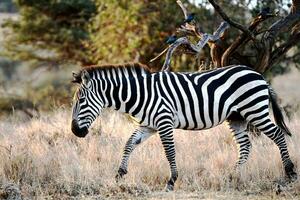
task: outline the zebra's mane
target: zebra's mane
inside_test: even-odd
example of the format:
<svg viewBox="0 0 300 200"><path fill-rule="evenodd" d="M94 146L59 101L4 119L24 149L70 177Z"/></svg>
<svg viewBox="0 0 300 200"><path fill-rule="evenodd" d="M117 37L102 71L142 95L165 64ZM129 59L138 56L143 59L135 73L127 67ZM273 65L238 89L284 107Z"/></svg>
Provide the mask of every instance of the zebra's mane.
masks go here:
<svg viewBox="0 0 300 200"><path fill-rule="evenodd" d="M88 72L91 75L98 71L116 69L130 69L134 71L142 71L148 74L149 73L151 73L151 71L148 66L140 63L127 63L123 64L111 64L97 65L85 66L78 72L80 73L73 74L73 83L80 83L82 82L81 77L82 73L84 70Z"/></svg>

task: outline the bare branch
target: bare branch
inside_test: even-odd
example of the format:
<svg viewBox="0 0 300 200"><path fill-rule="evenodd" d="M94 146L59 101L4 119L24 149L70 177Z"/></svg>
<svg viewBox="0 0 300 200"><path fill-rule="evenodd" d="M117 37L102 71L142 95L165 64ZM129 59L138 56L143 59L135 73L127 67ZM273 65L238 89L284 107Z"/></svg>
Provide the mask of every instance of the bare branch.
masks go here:
<svg viewBox="0 0 300 200"><path fill-rule="evenodd" d="M169 47L166 55L166 59L163 65L162 70L163 71L168 71L170 67L171 58L173 53L176 49L178 47L181 45L185 44L190 46L195 52L198 52L196 47L194 46L196 45L191 44L188 39L187 37L182 37L180 38L179 38Z"/></svg>
<svg viewBox="0 0 300 200"><path fill-rule="evenodd" d="M225 31L225 30L229 28L229 24L226 22L222 22L215 32L214 31L213 35L201 32L199 26L197 28L195 24L191 24L189 23L190 22L182 24L178 30L177 28L177 32L182 32L186 35L192 35L197 37L201 40L195 45L191 43L187 37L182 37L178 39L171 45L167 48L162 51L159 55L149 61L152 62L157 59L161 56L167 51L166 55L166 59L162 68L162 71L167 70L169 70L170 66L171 58L177 47L182 46L180 45L185 46L184 48L189 50L189 54L191 52L196 54L200 54L199 53L204 46L209 42L214 43L218 41L222 36ZM185 17L186 20L189 16L186 9L180 0L175 1L181 8ZM188 52L183 52L186 53Z"/></svg>
<svg viewBox="0 0 300 200"><path fill-rule="evenodd" d="M162 68L162 71L169 70L170 66L170 64L171 58L175 50L181 45L187 45L189 49L190 49L196 53L198 55L201 50L207 43L211 38L212 36L208 34L204 34L201 40L195 45L191 43L190 42L187 37L182 37L176 40L169 48L167 53L165 62Z"/></svg>
<svg viewBox="0 0 300 200"><path fill-rule="evenodd" d="M221 65L221 59L224 49L221 45L223 43L218 42L214 42L214 43L209 44L210 48L210 55L214 66L216 67L220 67Z"/></svg>
<svg viewBox="0 0 300 200"><path fill-rule="evenodd" d="M202 34L203 34L200 30L200 28L197 28L196 25L193 25L186 23L183 25L181 25L181 27L177 29L177 32L182 32L189 35L194 35L199 38L201 38Z"/></svg>
<svg viewBox="0 0 300 200"><path fill-rule="evenodd" d="M279 62L282 57L294 46L299 43L300 39L300 32L295 32L297 33L292 34L288 41L283 44L274 50L271 54L270 63L269 65L271 66Z"/></svg>
<svg viewBox="0 0 300 200"><path fill-rule="evenodd" d="M213 65L216 67L220 67L221 65L221 58L224 51L223 43L221 40L221 38L226 30L227 29L229 28L229 24L226 22L222 22L218 28L214 33L213 36L213 40L209 41L210 53Z"/></svg>
<svg viewBox="0 0 300 200"><path fill-rule="evenodd" d="M182 37L177 39L175 42L162 52L156 57L149 62L151 62L161 56L167 49L168 51L167 52L166 59L162 68L162 71L167 70L169 70L170 66L171 58L175 50L181 45L185 45L190 49L197 54L199 54L202 48L209 42L215 42L220 39L220 38L223 34L225 31L225 30L229 28L229 24L226 22L222 22L213 35L205 33L203 34L201 34L201 38L197 44L195 45L190 42L187 37Z"/></svg>
<svg viewBox="0 0 300 200"><path fill-rule="evenodd" d="M211 39L212 41L216 41L220 39L225 31L230 27L228 23L226 22L222 22L215 32L213 34Z"/></svg>
<svg viewBox="0 0 300 200"><path fill-rule="evenodd" d="M287 51L300 42L300 0L292 0L291 12L285 17L280 19L262 32L258 30L258 27L261 23L270 18L278 15L278 13L264 12L263 11L256 17L253 20L249 26L245 26L233 20L229 17L219 5L216 0L208 0L214 8L217 13L225 20L212 35L200 31L200 26L196 27L197 23L194 21L187 21L176 31L183 33L186 37L180 38L162 52L155 58L151 60L151 62L161 56L166 52L166 59L164 64L162 70L168 70L170 67L171 58L174 52L179 53L187 53L181 50L189 50L190 53L198 55L202 48L208 43L211 50L210 52L213 63L216 67L229 65L232 58L239 63L253 67L256 71L263 72L268 68L278 62ZM239 54L238 50L241 46L246 44L252 40L257 51L258 59L254 66L252 63L254 59L249 58L249 56ZM241 31L239 37L227 48L224 43L224 38L221 36L230 25ZM290 37L285 43L278 47L276 47L277 42L276 41L279 34L285 32L285 31L290 32ZM176 0L177 4L180 6L186 20L189 16L189 15L181 0ZM197 36L201 40L196 44L192 44L187 36ZM260 34L262 34L262 38L259 42L255 37ZM273 50L274 46L277 49Z"/></svg>
<svg viewBox="0 0 300 200"><path fill-rule="evenodd" d="M219 14L222 18L232 26L240 30L246 34L252 39L255 40L255 37L253 35L247 28L240 24L230 19L228 16L214 0L208 0Z"/></svg>
<svg viewBox="0 0 300 200"><path fill-rule="evenodd" d="M148 62L152 62L156 60L160 57L165 53L166 53L169 48L169 46L166 48L160 53L155 57Z"/></svg>
<svg viewBox="0 0 300 200"><path fill-rule="evenodd" d="M201 32L199 24L194 24L184 23L178 30L177 28L177 32L182 32L186 34L193 35L195 34L198 38L202 38L201 37L202 32ZM182 0L178 0L176 1L177 3L180 7L184 15L184 18L187 19L188 19L189 16L187 12L187 9L186 9L181 1Z"/></svg>
<svg viewBox="0 0 300 200"><path fill-rule="evenodd" d="M187 12L187 11L182 2L180 1L182 0L177 0L176 2L180 7L183 12L185 19L187 19L187 15L188 17Z"/></svg>
<svg viewBox="0 0 300 200"><path fill-rule="evenodd" d="M227 66L229 63L229 59L232 54L242 45L248 42L249 42L249 37L246 33L242 33L225 51L222 56L221 61L221 66ZM274 16L276 15L268 15L263 18L260 15L253 19L253 20L248 28L249 31L254 32L259 24L269 18Z"/></svg>
<svg viewBox="0 0 300 200"><path fill-rule="evenodd" d="M300 12L300 0L292 0L292 2L291 13L295 13Z"/></svg>
<svg viewBox="0 0 300 200"><path fill-rule="evenodd" d="M288 31L298 23L300 23L300 12L298 12L294 13L291 9L291 13L284 18L279 20L273 24L271 26L268 31L264 34L263 33L262 41L261 41L263 46L259 54L260 56L257 63L255 67L257 71L262 72L271 67L274 62L272 62L271 57L271 53L273 45L274 47L276 37L281 33L285 31Z"/></svg>
<svg viewBox="0 0 300 200"><path fill-rule="evenodd" d="M212 36L212 35L206 33L205 32L202 36L201 40L196 44L195 48L198 53L200 52L200 51L208 42L209 41L213 39Z"/></svg>

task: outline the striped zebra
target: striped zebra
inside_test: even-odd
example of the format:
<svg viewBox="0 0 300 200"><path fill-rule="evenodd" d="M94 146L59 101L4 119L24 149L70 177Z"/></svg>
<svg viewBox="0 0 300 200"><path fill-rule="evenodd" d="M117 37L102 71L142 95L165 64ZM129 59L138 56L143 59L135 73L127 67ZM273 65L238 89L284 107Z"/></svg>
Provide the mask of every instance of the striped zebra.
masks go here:
<svg viewBox="0 0 300 200"><path fill-rule="evenodd" d="M296 179L297 175L294 171L294 165L291 160L288 151L284 133L291 135L283 120L281 111L276 101L275 93L260 74L245 66L236 65L200 73L160 72L151 73L144 65L137 63L133 64L97 66L84 68L77 74L73 72L73 82L81 84L74 97L71 130L77 137L85 137L91 124L101 112L103 108L110 107L123 113L127 113L137 119L140 125L134 132L126 143L121 163L116 178L121 178L127 173L127 169L129 157L135 147L153 135L158 132L165 151L166 156L170 166L171 175L166 187L167 190L173 190L178 174L175 159L175 150L173 134L173 129L197 130L208 129L216 126L227 120L234 134L234 138L239 148L239 158L236 164L237 168L247 161L251 148L251 144L247 130L247 125L251 124L275 142L279 149L286 175L289 179ZM276 124L271 121L269 113L271 101Z"/></svg>

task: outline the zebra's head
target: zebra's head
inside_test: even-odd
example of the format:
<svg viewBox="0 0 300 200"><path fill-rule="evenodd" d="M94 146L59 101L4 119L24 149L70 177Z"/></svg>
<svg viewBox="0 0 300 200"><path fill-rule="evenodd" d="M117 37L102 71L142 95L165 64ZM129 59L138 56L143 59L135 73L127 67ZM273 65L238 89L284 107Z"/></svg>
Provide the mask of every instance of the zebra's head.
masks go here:
<svg viewBox="0 0 300 200"><path fill-rule="evenodd" d="M88 133L88 129L92 123L101 112L104 105L103 101L99 95L97 95L97 91L95 91L95 85L94 87L95 81L91 77L88 71L82 69L79 74L73 73L73 83L78 83L80 85L76 92L74 96L73 104L72 115L71 129L74 134L79 137L85 137Z"/></svg>

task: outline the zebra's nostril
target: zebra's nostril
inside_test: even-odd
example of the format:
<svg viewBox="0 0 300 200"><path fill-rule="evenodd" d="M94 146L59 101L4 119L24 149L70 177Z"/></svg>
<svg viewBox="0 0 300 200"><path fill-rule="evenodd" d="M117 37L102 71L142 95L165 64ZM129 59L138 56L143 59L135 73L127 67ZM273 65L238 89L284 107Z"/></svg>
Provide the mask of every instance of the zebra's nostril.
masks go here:
<svg viewBox="0 0 300 200"><path fill-rule="evenodd" d="M77 120L73 119L71 125L71 129L74 134L79 137L85 137L88 133L88 129L86 127L82 128L79 127Z"/></svg>

